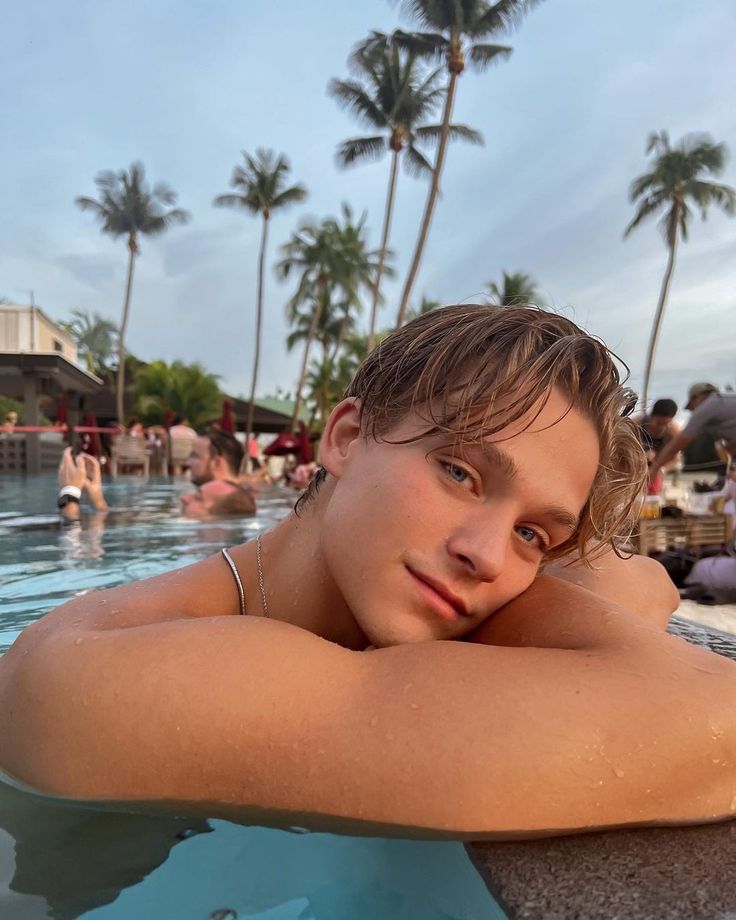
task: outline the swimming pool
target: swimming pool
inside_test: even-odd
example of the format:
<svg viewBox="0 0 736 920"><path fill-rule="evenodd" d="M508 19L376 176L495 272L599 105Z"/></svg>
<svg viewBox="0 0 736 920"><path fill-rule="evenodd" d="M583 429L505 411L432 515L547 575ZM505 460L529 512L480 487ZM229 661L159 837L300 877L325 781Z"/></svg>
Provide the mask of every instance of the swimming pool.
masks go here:
<svg viewBox="0 0 736 920"><path fill-rule="evenodd" d="M128 814L80 808L38 797L0 782L0 918L24 920L46 917L66 920L83 915L88 920L195 920L249 918L268 920L498 920L505 917L470 862L463 844L341 836L241 826L226 821ZM190 487L181 482L128 477L106 486L106 495L113 510L105 517L86 514L81 526L60 527L54 509L57 489L54 477L0 477L0 652L7 649L26 625L74 595L134 580L187 564L252 537L286 515L293 504L294 494L274 489L261 493L257 518L205 522L185 520L178 513L178 496Z"/></svg>

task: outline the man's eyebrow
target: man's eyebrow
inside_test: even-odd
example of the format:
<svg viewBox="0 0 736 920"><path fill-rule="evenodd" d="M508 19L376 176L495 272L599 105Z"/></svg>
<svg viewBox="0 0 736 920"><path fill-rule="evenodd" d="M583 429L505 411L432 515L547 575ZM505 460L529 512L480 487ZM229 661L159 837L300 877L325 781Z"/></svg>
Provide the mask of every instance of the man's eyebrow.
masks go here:
<svg viewBox="0 0 736 920"><path fill-rule="evenodd" d="M512 457L494 443L483 442L480 446L480 450L486 460L499 470L510 480L516 477L518 473L518 468Z"/></svg>
<svg viewBox="0 0 736 920"><path fill-rule="evenodd" d="M518 468L512 457L496 444L485 442L480 447L480 451L489 463L498 469L511 481L518 473ZM571 532L575 531L579 523L579 515L563 507L553 505L542 508L540 513Z"/></svg>

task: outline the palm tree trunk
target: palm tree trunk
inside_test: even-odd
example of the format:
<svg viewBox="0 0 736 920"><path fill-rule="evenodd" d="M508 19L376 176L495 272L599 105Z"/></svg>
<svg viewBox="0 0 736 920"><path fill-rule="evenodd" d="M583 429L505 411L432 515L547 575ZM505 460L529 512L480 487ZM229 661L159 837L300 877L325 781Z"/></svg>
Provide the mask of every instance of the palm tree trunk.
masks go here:
<svg viewBox="0 0 736 920"><path fill-rule="evenodd" d="M264 287L264 267L268 236L268 218L264 214L263 221L258 270L257 310L254 360L252 380L246 430L246 445L253 435L254 405L259 366L262 330L263 297Z"/></svg>
<svg viewBox="0 0 736 920"><path fill-rule="evenodd" d="M116 393L116 410L118 423L124 425L125 359L125 336L128 322L135 257L137 253L137 246L135 237L131 235L128 242L129 256L125 297L122 318L118 340L118 367Z"/></svg>
<svg viewBox="0 0 736 920"><path fill-rule="evenodd" d="M319 294L308 332L297 391L296 393L294 410L292 418L292 430L296 430L299 416L302 404L302 392L306 378L308 358L312 343L315 337L319 322L324 308L325 286L324 282L321 282Z"/></svg>
<svg viewBox="0 0 736 920"><path fill-rule="evenodd" d="M398 165L401 151L395 150L393 152L389 183L386 202L379 261L374 288L370 319L368 346L371 351L375 346L375 331L378 306L380 295L380 287L383 274L391 222Z"/></svg>
<svg viewBox="0 0 736 920"><path fill-rule="evenodd" d="M457 73L451 71L444 105L442 125L435 166L433 173L420 231L411 265L402 294L396 324L397 328L401 327L405 320L409 300L419 267L427 237L439 188L439 181L443 167L448 139L457 80Z"/></svg>
<svg viewBox="0 0 736 920"><path fill-rule="evenodd" d="M643 384L642 403L645 412L648 408L649 389L653 366L655 353L673 273L678 240L679 208L675 216L674 224L675 228L673 238L670 244L667 265L660 292L659 299L650 336L647 353Z"/></svg>

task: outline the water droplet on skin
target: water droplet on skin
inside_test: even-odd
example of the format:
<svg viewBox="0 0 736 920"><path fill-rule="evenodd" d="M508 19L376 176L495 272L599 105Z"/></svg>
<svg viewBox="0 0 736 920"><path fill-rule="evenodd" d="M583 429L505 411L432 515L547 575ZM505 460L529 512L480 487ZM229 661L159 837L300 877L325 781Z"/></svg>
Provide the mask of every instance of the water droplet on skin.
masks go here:
<svg viewBox="0 0 736 920"><path fill-rule="evenodd" d="M409 707L413 710L417 710L420 708L419 704L415 703L411 703Z"/></svg>
<svg viewBox="0 0 736 920"><path fill-rule="evenodd" d="M75 640L75 645L80 645L83 641L83 637L80 637Z"/></svg>

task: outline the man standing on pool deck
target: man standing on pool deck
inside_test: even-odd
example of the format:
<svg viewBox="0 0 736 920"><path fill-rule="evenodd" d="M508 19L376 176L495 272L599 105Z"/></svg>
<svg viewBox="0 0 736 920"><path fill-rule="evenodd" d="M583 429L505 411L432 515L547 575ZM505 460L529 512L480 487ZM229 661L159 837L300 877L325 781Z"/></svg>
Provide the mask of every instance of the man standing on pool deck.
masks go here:
<svg viewBox="0 0 736 920"><path fill-rule="evenodd" d="M145 582L77 598L27 628L0 663L0 767L36 789L71 798L133 801L232 819L336 828L474 838L547 834L621 825L703 822L732 817L736 808L736 664L662 632L674 594L651 569L651 560L606 558L605 569L586 581L598 594L556 577L538 576L540 565L576 551L586 557L613 546L646 479L644 457L626 413L632 402L605 347L564 318L533 309L460 306L425 314L389 337L367 358L325 427L321 448L322 472L298 510L263 538L232 549L232 568L221 555Z"/></svg>
<svg viewBox="0 0 736 920"><path fill-rule="evenodd" d="M721 393L713 383L699 382L690 387L686 409L693 413L684 429L662 447L650 466L650 479L654 479L658 472L680 451L687 447L693 440L704 432L711 434L714 441L723 440L730 458L736 457L736 393Z"/></svg>

